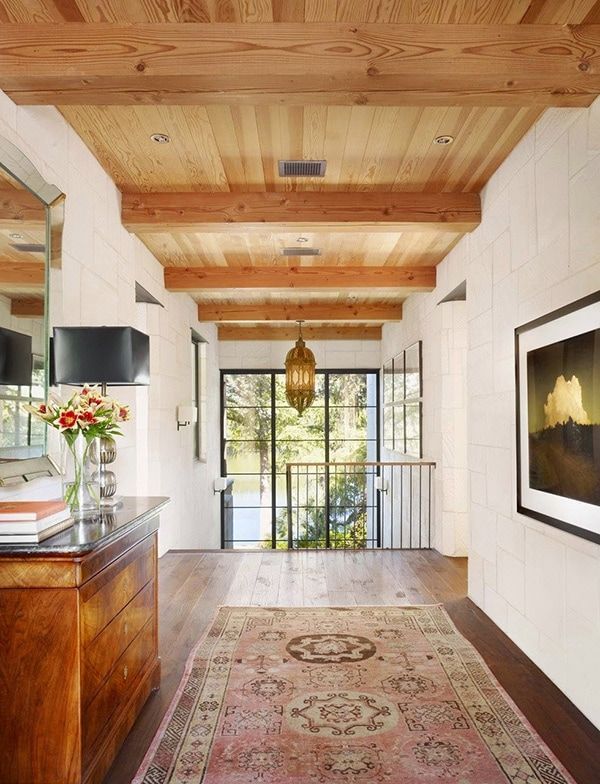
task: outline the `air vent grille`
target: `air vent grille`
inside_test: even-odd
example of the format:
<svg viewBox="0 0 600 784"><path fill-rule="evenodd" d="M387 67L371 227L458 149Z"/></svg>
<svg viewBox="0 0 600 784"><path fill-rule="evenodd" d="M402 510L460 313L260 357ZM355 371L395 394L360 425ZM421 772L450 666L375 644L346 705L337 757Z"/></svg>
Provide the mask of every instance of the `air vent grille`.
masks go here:
<svg viewBox="0 0 600 784"><path fill-rule="evenodd" d="M278 163L280 177L324 177L326 169L326 160L280 160Z"/></svg>
<svg viewBox="0 0 600 784"><path fill-rule="evenodd" d="M45 253L45 245L41 243L13 243L9 246L14 250L25 253Z"/></svg>
<svg viewBox="0 0 600 784"><path fill-rule="evenodd" d="M319 248L303 247L284 247L281 252L283 256L317 256L321 255L321 251Z"/></svg>

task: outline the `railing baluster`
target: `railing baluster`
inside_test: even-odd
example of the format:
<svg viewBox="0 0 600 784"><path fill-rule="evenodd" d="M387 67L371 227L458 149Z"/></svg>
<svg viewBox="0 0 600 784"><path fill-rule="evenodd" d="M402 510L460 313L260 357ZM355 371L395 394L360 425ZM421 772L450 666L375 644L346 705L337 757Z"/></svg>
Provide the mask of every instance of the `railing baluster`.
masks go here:
<svg viewBox="0 0 600 784"><path fill-rule="evenodd" d="M420 465L418 470L419 480L419 550L422 546L422 492L422 468Z"/></svg>
<svg viewBox="0 0 600 784"><path fill-rule="evenodd" d="M432 520L434 507L433 490L433 471L435 463L428 461L410 461L388 462L367 461L362 462L288 463L286 467L287 537L289 549L299 548L302 541L305 548L342 547L348 549L375 548L394 548L398 539L400 548L417 549L432 547ZM320 481L324 484L324 498L321 502ZM314 522L314 534L310 532L310 520ZM418 483L413 477L414 470L418 470ZM319 528L319 520L323 521L324 531ZM335 491L335 498L332 503L332 484ZM422 477L426 467L427 479ZM423 495L426 490L427 496L426 503ZM321 503L325 506L321 516ZM396 509L399 503L398 520Z"/></svg>
<svg viewBox="0 0 600 784"><path fill-rule="evenodd" d="M293 540L292 517L292 489L291 485L292 477L292 467L289 463L286 467L286 488L287 510L288 532L288 549L293 549Z"/></svg>

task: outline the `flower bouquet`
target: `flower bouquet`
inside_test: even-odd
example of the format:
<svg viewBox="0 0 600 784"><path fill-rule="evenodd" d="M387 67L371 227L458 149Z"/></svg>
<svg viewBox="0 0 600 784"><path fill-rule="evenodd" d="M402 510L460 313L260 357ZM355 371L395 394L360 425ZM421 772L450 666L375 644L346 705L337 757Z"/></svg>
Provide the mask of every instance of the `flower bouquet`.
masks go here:
<svg viewBox="0 0 600 784"><path fill-rule="evenodd" d="M63 476L63 496L73 515L82 516L98 509L100 502L100 487L98 473L95 468L99 463L99 440L112 443L115 436L122 435L119 424L130 419L130 408L101 393L98 387L85 385L81 390L74 393L66 403L53 396L45 403L38 405L24 405L25 409L61 433L61 468Z"/></svg>

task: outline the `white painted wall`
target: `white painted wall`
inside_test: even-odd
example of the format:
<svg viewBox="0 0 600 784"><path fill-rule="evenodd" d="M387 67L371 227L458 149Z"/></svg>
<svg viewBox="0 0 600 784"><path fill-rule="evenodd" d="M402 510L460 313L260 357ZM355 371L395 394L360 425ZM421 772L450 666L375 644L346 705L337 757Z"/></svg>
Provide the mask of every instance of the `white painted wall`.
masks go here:
<svg viewBox="0 0 600 784"><path fill-rule="evenodd" d="M125 427L125 436L120 442L116 469L122 494L168 495L173 499L169 508L161 515L160 552L170 548L219 547L219 498L213 494L212 483L219 465L219 412L217 341L215 325L198 324L196 307L189 295L168 293L163 287L161 266L138 239L120 225L120 192L84 144L57 111L50 107L18 107L0 92L0 133L27 155L44 176L66 194L62 271L51 280L51 320L53 324L74 325L130 324L151 335L151 383L149 388L117 389L112 394L133 404L134 421ZM191 326L208 341L208 452L206 465L194 461L191 428L176 431L176 406L191 399ZM151 292L165 307L135 304L135 279Z"/></svg>
<svg viewBox="0 0 600 784"><path fill-rule="evenodd" d="M314 341L306 339L307 346L314 352L318 369L375 369L380 366L381 356L381 342L371 340L348 340ZM221 341L219 345L219 365L221 369L283 369L286 355L295 341L276 340L278 341Z"/></svg>
<svg viewBox="0 0 600 784"><path fill-rule="evenodd" d="M466 406L470 479L469 595L571 699L600 728L600 546L516 513L515 393L513 340L515 327L600 289L600 100L588 110L555 109L547 111L491 179L483 193L483 220L479 229L463 239L438 268L438 288L432 295L412 297L407 305L402 329L427 341L441 339L440 317L432 314L432 303L467 278L468 390ZM384 328L384 359L389 355L396 328ZM427 414L442 427L445 415L439 399L436 411Z"/></svg>

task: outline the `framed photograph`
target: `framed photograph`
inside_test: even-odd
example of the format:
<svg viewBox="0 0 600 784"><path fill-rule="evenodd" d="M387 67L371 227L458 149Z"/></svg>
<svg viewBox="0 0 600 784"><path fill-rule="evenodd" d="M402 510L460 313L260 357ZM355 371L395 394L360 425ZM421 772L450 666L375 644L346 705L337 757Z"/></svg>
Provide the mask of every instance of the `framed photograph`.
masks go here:
<svg viewBox="0 0 600 784"><path fill-rule="evenodd" d="M517 508L519 512L600 544L600 291L585 298L520 327L515 332L517 412Z"/></svg>

